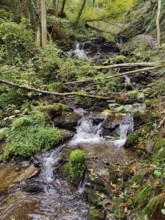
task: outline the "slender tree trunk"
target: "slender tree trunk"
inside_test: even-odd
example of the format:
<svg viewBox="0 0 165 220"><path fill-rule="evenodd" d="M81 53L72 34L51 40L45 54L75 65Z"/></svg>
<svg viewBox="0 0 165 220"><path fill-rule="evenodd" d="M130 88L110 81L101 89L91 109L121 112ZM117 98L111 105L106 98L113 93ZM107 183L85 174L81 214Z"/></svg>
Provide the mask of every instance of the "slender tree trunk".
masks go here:
<svg viewBox="0 0 165 220"><path fill-rule="evenodd" d="M47 43L47 27L46 12L46 4L45 0L41 0L41 46L42 46L44 47Z"/></svg>
<svg viewBox="0 0 165 220"><path fill-rule="evenodd" d="M46 7L45 0L36 0L36 9L38 10L37 17L37 28L36 39L36 43L37 47L44 47L47 43L47 30L46 13Z"/></svg>
<svg viewBox="0 0 165 220"><path fill-rule="evenodd" d="M37 17L37 22L36 20L37 25L36 40L36 46L39 47L41 46L41 30L40 15L39 11L40 5L40 4L39 0L36 0L36 9L38 10Z"/></svg>
<svg viewBox="0 0 165 220"><path fill-rule="evenodd" d="M157 17L156 21L157 31L157 43L159 49L161 44L160 39L160 21L161 7L161 0L158 0L158 4Z"/></svg>
<svg viewBox="0 0 165 220"><path fill-rule="evenodd" d="M77 17L75 22L75 26L76 28L78 24L81 16L86 4L87 0L83 0L83 2Z"/></svg>
<svg viewBox="0 0 165 220"><path fill-rule="evenodd" d="M53 0L53 8L54 14L57 18L58 17L59 9L59 0Z"/></svg>
<svg viewBox="0 0 165 220"><path fill-rule="evenodd" d="M60 14L61 18L64 14L64 11L66 0L63 0L62 6Z"/></svg>

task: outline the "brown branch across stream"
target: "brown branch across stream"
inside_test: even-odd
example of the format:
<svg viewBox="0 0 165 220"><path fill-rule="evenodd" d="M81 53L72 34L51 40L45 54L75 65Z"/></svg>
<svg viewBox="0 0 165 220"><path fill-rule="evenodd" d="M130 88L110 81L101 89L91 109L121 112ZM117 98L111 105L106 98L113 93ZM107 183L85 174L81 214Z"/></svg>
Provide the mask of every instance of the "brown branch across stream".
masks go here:
<svg viewBox="0 0 165 220"><path fill-rule="evenodd" d="M12 87L16 87L16 88L30 91L39 93L48 95L61 96L80 96L92 98L103 100L108 100L113 99L111 98L115 95L117 95L120 93L114 93L110 94L113 96L108 97L93 95L88 94L79 92L72 92L64 93L52 92L44 90L37 89L28 87L27 86L19 85L15 84L15 83L4 80L0 80L0 83L3 83Z"/></svg>
<svg viewBox="0 0 165 220"><path fill-rule="evenodd" d="M19 85L15 83L4 80L0 80L0 83L3 83L12 87L14 87L25 90L39 93L48 95L61 96L80 96L92 98L103 100L108 100L112 99L115 95L119 95L121 93L111 93L109 97L93 95L88 94L80 92L72 92L64 93L52 92L44 90L39 89L31 88L27 86L21 85ZM120 76L122 76L135 73L143 72L148 71L155 70L159 68L163 67L165 66L159 66L155 67L149 67L135 70L122 73L118 73L108 77L107 77L103 79L108 79ZM93 81L96 79L93 79L89 78L91 79L86 79L82 81L78 81L68 82L66 84L72 83L76 83L76 82L80 83L84 82ZM100 78L99 80L101 80Z"/></svg>

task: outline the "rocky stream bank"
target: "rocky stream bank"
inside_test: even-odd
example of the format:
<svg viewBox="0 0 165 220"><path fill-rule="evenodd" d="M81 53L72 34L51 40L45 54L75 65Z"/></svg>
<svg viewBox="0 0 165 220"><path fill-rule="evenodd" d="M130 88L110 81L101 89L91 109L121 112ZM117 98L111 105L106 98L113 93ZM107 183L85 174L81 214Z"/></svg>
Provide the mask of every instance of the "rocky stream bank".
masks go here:
<svg viewBox="0 0 165 220"><path fill-rule="evenodd" d="M0 219L5 220L41 220L87 220L109 220L122 219L139 220L143 219L158 220L163 220L164 216L162 212L164 199L164 155L165 139L164 120L165 116L164 107L164 88L162 82L164 77L160 69L145 69L140 73L119 75L124 72L136 71L139 67L131 66L116 68L111 72L107 66L112 65L130 63L135 61L143 63L147 61L154 62L157 55L148 44L148 53L152 57L146 58L146 49L142 55L142 47L146 44L140 36L140 41L136 38L131 42L124 44L120 41L117 45L112 45L103 38L96 37L90 41L83 42L77 46L75 50L70 51L70 56L77 56L85 61L92 59L91 63L96 67L96 79L92 81L93 73L85 78L81 78L74 82L67 82L64 78L62 92L67 92L74 89L75 91L83 89L92 95L97 93L102 97L106 94L107 100L84 96L79 96L75 100L71 95L62 99L55 99L50 96L40 97L31 104L31 109L26 112L17 111L11 112L9 116L0 121L0 151L2 155L0 166ZM81 178L71 180L69 168L70 164L69 158L71 153L77 149L82 150L85 155L85 167ZM22 146L26 145L27 132L15 139L11 135L14 129L21 132L29 127L33 130L26 130L31 134L38 134L30 142L33 148L41 140L41 149L37 149L31 156L29 152L29 144L26 150L21 153ZM17 151L12 146L10 137L19 143ZM46 130L50 131L51 138L50 147L47 142ZM117 79L111 80L107 77L117 75ZM29 155L23 159L24 154ZM102 73L104 78L99 78ZM81 66L86 64L80 62ZM10 145L5 146L8 141Z"/></svg>

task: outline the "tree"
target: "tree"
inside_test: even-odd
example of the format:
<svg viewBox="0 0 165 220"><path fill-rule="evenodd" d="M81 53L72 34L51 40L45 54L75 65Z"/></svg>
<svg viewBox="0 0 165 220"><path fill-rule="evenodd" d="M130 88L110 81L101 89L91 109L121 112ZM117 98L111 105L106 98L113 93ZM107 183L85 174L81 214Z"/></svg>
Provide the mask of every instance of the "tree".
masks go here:
<svg viewBox="0 0 165 220"><path fill-rule="evenodd" d="M26 17L24 18L30 19L29 3L29 1L27 0L20 0L20 13L21 17Z"/></svg>
<svg viewBox="0 0 165 220"><path fill-rule="evenodd" d="M53 11L55 16L58 17L59 7L59 0L53 0Z"/></svg>
<svg viewBox="0 0 165 220"><path fill-rule="evenodd" d="M44 47L47 43L47 30L46 13L46 7L45 0L36 0L36 8L38 12L37 15L37 26L36 41L36 45L39 47Z"/></svg>
<svg viewBox="0 0 165 220"><path fill-rule="evenodd" d="M78 24L81 16L86 4L87 0L83 0L81 7L76 19L75 24L75 26L76 28Z"/></svg>
<svg viewBox="0 0 165 220"><path fill-rule="evenodd" d="M157 45L159 49L160 47L160 43L161 45L160 40L160 21L161 7L161 0L158 0L158 4L157 17L156 21L157 33Z"/></svg>
<svg viewBox="0 0 165 220"><path fill-rule="evenodd" d="M66 0L63 0L62 5L62 7L60 13L60 17L64 16L65 15L64 10L66 2Z"/></svg>

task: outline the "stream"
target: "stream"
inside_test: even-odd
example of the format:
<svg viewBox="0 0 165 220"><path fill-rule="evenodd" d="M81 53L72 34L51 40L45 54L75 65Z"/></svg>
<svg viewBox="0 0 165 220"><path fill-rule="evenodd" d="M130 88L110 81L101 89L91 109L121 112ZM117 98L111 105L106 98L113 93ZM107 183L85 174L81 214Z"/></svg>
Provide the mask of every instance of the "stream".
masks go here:
<svg viewBox="0 0 165 220"><path fill-rule="evenodd" d="M114 163L122 165L133 158L130 152L123 147L129 134L134 131L134 121L131 111L123 114L119 119L114 119L110 127L114 129L109 129L109 115L107 114L92 112L88 112L82 109L77 109L74 111L82 117L78 122L75 134L70 141L46 152L43 152L37 155L33 158L32 163L28 161L4 163L0 164L0 219L3 220L81 220L87 220L89 209L89 205L85 196L84 197L84 192L87 182L87 173L85 176L83 181L78 188L75 187L59 175L58 170L62 163L62 151L66 148L72 149L79 148L84 151L88 161L88 168L97 172L97 174L102 175L102 170L106 164ZM95 60L101 57L103 52L112 47L105 41L101 49L102 44L98 43L97 47L93 47L95 41L101 41L97 38L93 39L93 43L84 42L83 45L77 42L75 50L71 50L69 55L72 58L76 57L83 60L87 60L90 56ZM26 173L29 172L29 166L33 173L38 175L32 175L32 178L26 177ZM93 51L92 55L86 52L84 48L88 48L89 46ZM142 105L132 110L132 111L136 111L146 108ZM125 75L125 83L130 84L131 82L129 77ZM112 55L117 52L115 47ZM114 59L110 55L110 59Z"/></svg>
<svg viewBox="0 0 165 220"><path fill-rule="evenodd" d="M88 154L96 153L105 161L110 158L115 159L114 154L121 161L125 153L122 146L123 146L129 133L133 131L133 116L129 113L122 117L118 122L119 124L112 134L113 136L104 135L104 127L107 121L108 114L88 113L80 109L75 111L82 116L78 123L78 125L74 137L67 143L49 151L36 156L36 160L40 162L41 173L37 176L17 184L12 184L12 178L5 192L1 188L0 195L0 219L3 220L15 219L34 220L72 220L83 220L87 219L88 211L88 204L83 194L86 178L78 189L74 187L68 182L60 177L56 171L61 162L61 151L66 147L75 147L82 146L84 151ZM21 169L15 164L11 164L9 169L12 169L11 172L15 171L16 172ZM97 163L97 169L100 169L101 164ZM124 157L124 161L128 159ZM3 178L1 173L0 177ZM6 172L11 173L7 170Z"/></svg>

